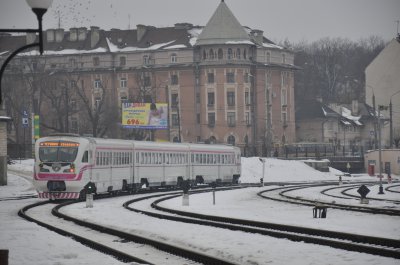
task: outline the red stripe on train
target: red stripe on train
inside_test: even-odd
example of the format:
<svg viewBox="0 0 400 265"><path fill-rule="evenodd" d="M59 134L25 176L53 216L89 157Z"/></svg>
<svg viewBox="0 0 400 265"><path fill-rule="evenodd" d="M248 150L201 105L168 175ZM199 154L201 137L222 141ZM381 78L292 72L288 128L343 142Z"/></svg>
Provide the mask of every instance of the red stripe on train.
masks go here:
<svg viewBox="0 0 400 265"><path fill-rule="evenodd" d="M79 197L79 192L39 192L38 195L39 198L44 199L78 199Z"/></svg>

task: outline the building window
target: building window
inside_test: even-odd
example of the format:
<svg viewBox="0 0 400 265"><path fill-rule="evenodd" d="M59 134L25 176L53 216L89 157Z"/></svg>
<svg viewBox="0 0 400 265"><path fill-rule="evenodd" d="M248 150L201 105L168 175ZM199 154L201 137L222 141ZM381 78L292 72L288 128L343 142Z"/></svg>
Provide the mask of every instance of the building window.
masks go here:
<svg viewBox="0 0 400 265"><path fill-rule="evenodd" d="M179 80L178 79L178 75L176 74L172 74L170 78L171 78L171 85L178 85Z"/></svg>
<svg viewBox="0 0 400 265"><path fill-rule="evenodd" d="M94 82L94 87L97 88L101 88L101 80L100 79L96 79Z"/></svg>
<svg viewBox="0 0 400 265"><path fill-rule="evenodd" d="M218 59L223 59L223 51L220 47L218 50Z"/></svg>
<svg viewBox="0 0 400 265"><path fill-rule="evenodd" d="M233 53L231 48L228 48L228 50L227 59L230 60L233 58Z"/></svg>
<svg viewBox="0 0 400 265"><path fill-rule="evenodd" d="M235 145L235 137L232 135L230 135L227 139L227 143L233 146Z"/></svg>
<svg viewBox="0 0 400 265"><path fill-rule="evenodd" d="M236 54L236 58L239 59L241 58L241 55L240 48L237 48Z"/></svg>
<svg viewBox="0 0 400 265"><path fill-rule="evenodd" d="M246 112L245 115L245 121L247 126L251 125L250 118L250 112Z"/></svg>
<svg viewBox="0 0 400 265"><path fill-rule="evenodd" d="M268 52L266 54L266 63L268 63L268 65L271 61L271 54L272 53Z"/></svg>
<svg viewBox="0 0 400 265"><path fill-rule="evenodd" d="M280 113L283 115L281 115L282 117L282 122L283 126L287 126L287 113L285 112Z"/></svg>
<svg viewBox="0 0 400 265"><path fill-rule="evenodd" d="M215 81L214 77L214 73L208 73L207 75L207 79L208 83L214 83Z"/></svg>
<svg viewBox="0 0 400 265"><path fill-rule="evenodd" d="M213 127L215 126L215 113L208 113L208 126Z"/></svg>
<svg viewBox="0 0 400 265"><path fill-rule="evenodd" d="M251 104L250 101L250 93L249 92L245 92L245 105L248 106Z"/></svg>
<svg viewBox="0 0 400 265"><path fill-rule="evenodd" d="M209 58L212 60L214 60L215 57L213 49L210 49L209 54Z"/></svg>
<svg viewBox="0 0 400 265"><path fill-rule="evenodd" d="M173 114L171 115L172 121L172 126L179 126L179 123L178 114Z"/></svg>
<svg viewBox="0 0 400 265"><path fill-rule="evenodd" d="M120 66L125 66L126 64L126 57L122 56L118 59L120 59Z"/></svg>
<svg viewBox="0 0 400 265"><path fill-rule="evenodd" d="M235 114L235 112L227 112L227 120L228 126L232 127L236 125Z"/></svg>
<svg viewBox="0 0 400 265"><path fill-rule="evenodd" d="M230 92L232 91L228 92L227 93L227 102L228 106L234 106L235 104L235 92Z"/></svg>
<svg viewBox="0 0 400 265"><path fill-rule="evenodd" d="M120 81L120 87L122 88L126 88L127 86L127 79L125 78L121 78Z"/></svg>
<svg viewBox="0 0 400 265"><path fill-rule="evenodd" d="M200 124L201 118L200 114L198 112L196 115L197 124Z"/></svg>
<svg viewBox="0 0 400 265"><path fill-rule="evenodd" d="M69 60L69 67L71 68L75 68L77 64L75 59L71 58Z"/></svg>
<svg viewBox="0 0 400 265"><path fill-rule="evenodd" d="M206 57L206 52L207 51L203 50L203 60L206 60L207 56Z"/></svg>
<svg viewBox="0 0 400 265"><path fill-rule="evenodd" d="M243 58L246 59L247 59L247 54L246 49L244 49L243 54Z"/></svg>
<svg viewBox="0 0 400 265"><path fill-rule="evenodd" d="M289 76L288 72L281 72L281 86L283 87L288 85L288 80Z"/></svg>
<svg viewBox="0 0 400 265"><path fill-rule="evenodd" d="M285 64L286 64L286 55L284 52L282 55L282 63Z"/></svg>
<svg viewBox="0 0 400 265"><path fill-rule="evenodd" d="M199 104L200 104L201 96L200 98L200 93L196 93L196 103Z"/></svg>
<svg viewBox="0 0 400 265"><path fill-rule="evenodd" d="M149 63L149 56L148 55L144 55L143 58L143 63L144 65L148 65Z"/></svg>
<svg viewBox="0 0 400 265"><path fill-rule="evenodd" d="M177 55L178 54L175 53L171 54L171 63L177 63Z"/></svg>
<svg viewBox="0 0 400 265"><path fill-rule="evenodd" d="M283 88L282 87L281 94L281 106L287 106L287 90Z"/></svg>
<svg viewBox="0 0 400 265"><path fill-rule="evenodd" d="M72 117L71 120L71 131L75 133L78 132L78 120L76 118Z"/></svg>
<svg viewBox="0 0 400 265"><path fill-rule="evenodd" d="M77 105L77 103L75 99L71 99L69 105L70 105L70 109L73 111L77 111L78 110Z"/></svg>
<svg viewBox="0 0 400 265"><path fill-rule="evenodd" d="M150 76L144 76L144 86L147 87L151 86L151 81Z"/></svg>
<svg viewBox="0 0 400 265"><path fill-rule="evenodd" d="M99 57L93 57L93 65L95 66L99 66L100 64L100 62Z"/></svg>
<svg viewBox="0 0 400 265"><path fill-rule="evenodd" d="M208 95L208 106L214 106L215 102L215 93L213 92L209 92Z"/></svg>
<svg viewBox="0 0 400 265"><path fill-rule="evenodd" d="M234 72L229 72L227 73L226 74L226 79L227 83L235 83L235 76Z"/></svg>
<svg viewBox="0 0 400 265"><path fill-rule="evenodd" d="M244 75L244 83L249 83L250 77L249 73L246 72Z"/></svg>
<svg viewBox="0 0 400 265"><path fill-rule="evenodd" d="M177 93L173 93L172 95L171 93L171 107L176 108L178 105L178 95Z"/></svg>

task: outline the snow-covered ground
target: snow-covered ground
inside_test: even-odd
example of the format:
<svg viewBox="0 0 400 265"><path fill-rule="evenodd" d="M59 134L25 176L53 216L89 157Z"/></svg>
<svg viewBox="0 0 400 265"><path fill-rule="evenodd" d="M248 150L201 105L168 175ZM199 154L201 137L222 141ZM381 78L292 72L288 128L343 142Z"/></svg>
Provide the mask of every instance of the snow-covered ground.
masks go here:
<svg viewBox="0 0 400 265"><path fill-rule="evenodd" d="M124 210L121 204L130 197L122 197L96 201L93 208L86 208L84 203L76 204L66 208L64 212L116 228L125 229L137 234L166 240L175 244L182 244L239 264L363 264L367 265L378 264L397 264L398 260L325 247L256 235L201 226L197 226L156 219ZM164 202L163 206L185 210L271 222L299 225L318 228L400 239L399 217L392 217L359 213L329 209L327 219L313 219L311 208L281 203L259 198L256 193L270 187L262 187L223 192L216 192L216 204L212 205L212 197L210 193L190 196L190 206L182 206L182 199L179 198ZM0 249L9 249L9 264L55 264L59 265L80 264L124 264L113 258L88 248L78 243L18 217L17 213L22 207L40 199L29 199L16 201L0 201ZM311 168L299 161L287 161L275 159L266 159L264 182L306 182L337 180L339 172L333 170L329 173L322 173ZM9 166L8 185L0 187L0 198L30 194L34 193L30 180L33 160L26 160ZM258 158L242 158L242 183L258 183L262 174L262 164ZM357 177L344 177L343 180L357 180L376 181L376 185L370 187L372 195L377 192L378 182L376 178L365 175L357 175ZM317 189L307 189L303 191L297 191L293 195L308 198L318 198L322 196ZM381 198L400 199L387 192ZM17 176L16 171L25 171L24 178Z"/></svg>

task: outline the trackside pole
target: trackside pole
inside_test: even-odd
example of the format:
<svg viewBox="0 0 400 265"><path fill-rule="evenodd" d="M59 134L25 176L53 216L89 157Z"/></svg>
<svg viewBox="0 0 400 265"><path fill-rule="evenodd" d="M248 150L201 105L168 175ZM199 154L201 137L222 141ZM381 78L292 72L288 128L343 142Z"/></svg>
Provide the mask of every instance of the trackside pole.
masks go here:
<svg viewBox="0 0 400 265"><path fill-rule="evenodd" d="M86 194L86 208L93 208L93 195L91 192L90 194Z"/></svg>
<svg viewBox="0 0 400 265"><path fill-rule="evenodd" d="M189 206L189 194L190 184L188 180L184 180L186 181L183 181L182 185L183 193L182 202L182 206Z"/></svg>

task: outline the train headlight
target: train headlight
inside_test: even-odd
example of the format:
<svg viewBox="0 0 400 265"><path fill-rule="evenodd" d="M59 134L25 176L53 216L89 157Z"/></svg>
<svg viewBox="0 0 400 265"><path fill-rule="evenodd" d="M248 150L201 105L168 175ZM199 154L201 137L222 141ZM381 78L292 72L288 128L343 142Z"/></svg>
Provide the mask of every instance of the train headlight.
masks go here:
<svg viewBox="0 0 400 265"><path fill-rule="evenodd" d="M39 166L41 168L43 168L43 163L40 163Z"/></svg>
<svg viewBox="0 0 400 265"><path fill-rule="evenodd" d="M64 172L71 173L75 173L75 166L72 162L70 165L70 168L69 169L65 169Z"/></svg>

